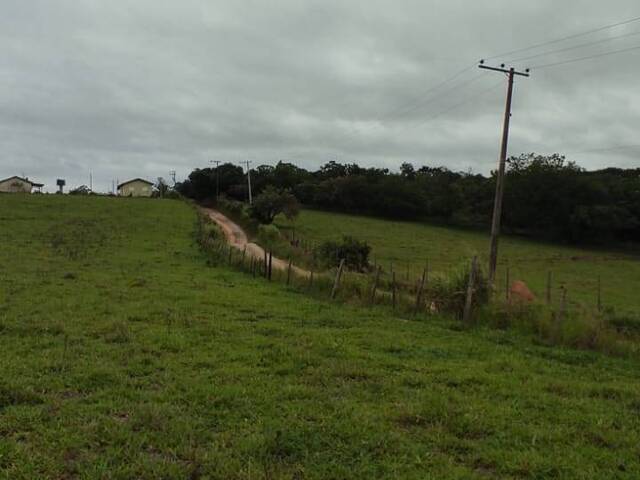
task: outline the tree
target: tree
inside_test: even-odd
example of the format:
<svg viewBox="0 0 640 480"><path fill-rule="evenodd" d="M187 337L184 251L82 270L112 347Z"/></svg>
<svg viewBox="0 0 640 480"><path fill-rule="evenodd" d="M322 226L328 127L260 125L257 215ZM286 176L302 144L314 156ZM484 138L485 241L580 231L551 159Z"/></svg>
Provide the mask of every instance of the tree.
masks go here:
<svg viewBox="0 0 640 480"><path fill-rule="evenodd" d="M416 175L415 169L413 165L411 163L405 162L406 163L402 163L400 167L400 171L402 176L408 179L414 179Z"/></svg>
<svg viewBox="0 0 640 480"><path fill-rule="evenodd" d="M251 216L263 224L271 224L277 215L281 213L285 215L290 220L299 214L299 203L295 196L288 191L279 191L272 186L269 186L253 200L253 204L251 208Z"/></svg>
<svg viewBox="0 0 640 480"><path fill-rule="evenodd" d="M228 163L220 165L217 169L213 168L196 169L192 171L187 180L181 183L176 185L176 189L184 196L198 200L215 198L216 192L217 179L218 177L220 193L228 193L232 188L236 188L244 183L244 173L242 167Z"/></svg>

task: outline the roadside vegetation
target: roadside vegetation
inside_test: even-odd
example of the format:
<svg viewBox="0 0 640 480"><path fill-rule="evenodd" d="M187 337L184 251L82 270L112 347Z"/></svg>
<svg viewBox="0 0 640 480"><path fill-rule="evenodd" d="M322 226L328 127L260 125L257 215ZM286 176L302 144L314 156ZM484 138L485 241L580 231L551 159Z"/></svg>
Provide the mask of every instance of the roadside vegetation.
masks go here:
<svg viewBox="0 0 640 480"><path fill-rule="evenodd" d="M207 235L215 245L219 234L213 226L202 224L188 203L166 200L48 196L3 196L0 200L0 219L8 226L0 231L0 365L0 476L13 479L116 478L324 479L329 478L483 479L488 478L635 478L640 466L640 386L637 357L620 357L533 342L516 330L461 327L458 321L436 315L417 318L382 307L368 308L322 299L230 269L195 241Z"/></svg>

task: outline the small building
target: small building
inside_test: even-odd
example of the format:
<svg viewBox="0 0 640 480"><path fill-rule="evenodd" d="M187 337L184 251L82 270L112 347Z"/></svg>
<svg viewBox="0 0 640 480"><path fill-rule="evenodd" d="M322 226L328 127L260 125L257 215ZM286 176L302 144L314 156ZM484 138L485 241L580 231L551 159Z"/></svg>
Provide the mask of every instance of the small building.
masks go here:
<svg viewBox="0 0 640 480"><path fill-rule="evenodd" d="M41 190L44 185L40 183L38 183L31 181L27 178L17 177L19 176L15 176L0 180L0 192L5 193L32 193L35 189L35 192L41 193Z"/></svg>
<svg viewBox="0 0 640 480"><path fill-rule="evenodd" d="M140 178L136 178L125 182L118 185L118 196L141 197L151 197L153 193L153 183L146 180Z"/></svg>

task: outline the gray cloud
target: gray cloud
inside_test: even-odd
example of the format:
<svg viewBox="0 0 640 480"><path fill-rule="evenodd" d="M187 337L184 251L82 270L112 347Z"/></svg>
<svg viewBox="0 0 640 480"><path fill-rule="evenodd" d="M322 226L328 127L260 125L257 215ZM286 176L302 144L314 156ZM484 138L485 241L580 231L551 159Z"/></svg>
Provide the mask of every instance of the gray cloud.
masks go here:
<svg viewBox="0 0 640 480"><path fill-rule="evenodd" d="M0 62L0 177L22 172L54 188L56 176L66 178L71 186L86 183L92 170L96 189L108 190L113 179L166 176L174 168L182 178L194 167L205 167L211 159L273 163L283 158L311 169L330 159L396 168L404 161L487 173L495 164L500 136L504 89L498 74L477 71L472 64L480 58L639 15L635 0L609 2L496 0L483 2L463 0L405 1L240 1L236 2L124 0L117 2L62 0L4 0L0 6L0 39L4 47ZM639 50L574 64L533 71L532 78L517 80L510 153L559 151L586 167L636 166L639 148L599 149L640 143L636 138L640 92L637 86ZM632 36L588 48L529 60L521 67L640 45L640 36ZM639 22L559 45L567 46L640 30ZM466 66L472 67L446 88L426 97L423 92ZM552 45L520 56L556 48ZM474 82L458 86L481 74Z"/></svg>

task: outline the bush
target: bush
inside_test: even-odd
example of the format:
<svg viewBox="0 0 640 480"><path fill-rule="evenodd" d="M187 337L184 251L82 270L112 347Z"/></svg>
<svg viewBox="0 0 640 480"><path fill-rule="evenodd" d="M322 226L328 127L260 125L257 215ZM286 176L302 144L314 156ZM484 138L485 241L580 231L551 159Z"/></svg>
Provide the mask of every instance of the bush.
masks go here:
<svg viewBox="0 0 640 480"><path fill-rule="evenodd" d="M223 210L227 213L235 217L239 217L243 215L245 208L244 203L222 196L218 199L217 206Z"/></svg>
<svg viewBox="0 0 640 480"><path fill-rule="evenodd" d="M359 271L366 271L369 267L369 256L372 248L366 242L360 241L350 236L343 236L340 241L329 241L325 242L318 247L314 253L319 262L328 267L334 267L339 265L341 260L345 259L345 266L349 269Z"/></svg>
<svg viewBox="0 0 640 480"><path fill-rule="evenodd" d="M280 236L280 232L278 228L273 224L267 225L260 224L258 228L258 238L261 244L267 249L272 249L277 242Z"/></svg>

